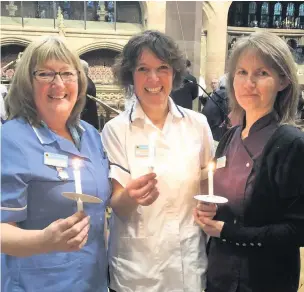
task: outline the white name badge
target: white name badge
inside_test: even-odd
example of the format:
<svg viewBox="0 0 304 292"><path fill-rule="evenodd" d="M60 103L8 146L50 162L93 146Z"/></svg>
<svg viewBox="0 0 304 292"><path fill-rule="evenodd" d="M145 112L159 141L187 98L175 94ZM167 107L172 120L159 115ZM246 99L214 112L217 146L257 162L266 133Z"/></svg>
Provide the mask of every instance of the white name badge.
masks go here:
<svg viewBox="0 0 304 292"><path fill-rule="evenodd" d="M69 167L68 166L68 156L64 155L57 154L46 152L44 154L44 164L46 165L58 167L65 168Z"/></svg>
<svg viewBox="0 0 304 292"><path fill-rule="evenodd" d="M226 166L226 156L224 156L219 158L218 157L216 164L216 169L223 168Z"/></svg>
<svg viewBox="0 0 304 292"><path fill-rule="evenodd" d="M135 148L135 156L138 157L148 157L149 153L149 149L148 145L136 145Z"/></svg>

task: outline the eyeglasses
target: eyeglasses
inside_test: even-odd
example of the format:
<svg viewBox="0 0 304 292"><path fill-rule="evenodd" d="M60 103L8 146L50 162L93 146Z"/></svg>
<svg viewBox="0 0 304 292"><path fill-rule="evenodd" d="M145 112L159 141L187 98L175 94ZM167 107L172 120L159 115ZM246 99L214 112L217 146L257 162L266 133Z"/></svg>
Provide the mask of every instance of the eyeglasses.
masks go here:
<svg viewBox="0 0 304 292"><path fill-rule="evenodd" d="M66 83L75 82L78 78L78 74L80 73L76 70L70 70L59 72L52 71L48 70L38 70L33 72L33 75L38 82L45 83L50 83L54 81L56 75L59 75L63 82Z"/></svg>

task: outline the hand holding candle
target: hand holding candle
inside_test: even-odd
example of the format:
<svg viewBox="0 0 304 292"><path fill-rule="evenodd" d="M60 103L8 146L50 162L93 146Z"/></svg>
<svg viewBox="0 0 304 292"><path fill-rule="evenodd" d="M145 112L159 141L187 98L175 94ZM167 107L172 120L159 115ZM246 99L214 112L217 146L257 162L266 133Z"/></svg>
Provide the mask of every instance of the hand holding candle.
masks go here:
<svg viewBox="0 0 304 292"><path fill-rule="evenodd" d="M214 188L213 179L214 163L212 162L210 162L208 166L208 195L210 196L214 196Z"/></svg>

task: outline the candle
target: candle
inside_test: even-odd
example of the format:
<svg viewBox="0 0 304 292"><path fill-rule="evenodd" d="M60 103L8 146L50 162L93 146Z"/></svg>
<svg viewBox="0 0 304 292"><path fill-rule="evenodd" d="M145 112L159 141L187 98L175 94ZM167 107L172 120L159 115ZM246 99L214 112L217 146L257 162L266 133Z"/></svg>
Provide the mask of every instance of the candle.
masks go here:
<svg viewBox="0 0 304 292"><path fill-rule="evenodd" d="M212 196L214 195L213 182L213 177L214 163L212 162L210 162L208 166L208 193L209 193L208 195Z"/></svg>
<svg viewBox="0 0 304 292"><path fill-rule="evenodd" d="M78 197L77 204L77 210L79 211L83 211L83 203L81 199L79 198Z"/></svg>
<svg viewBox="0 0 304 292"><path fill-rule="evenodd" d="M149 165L148 165L151 171L151 173L154 169L155 165L155 159L156 145L155 147L156 141L156 135L158 135L154 132L155 133L151 133L149 137L149 142L148 151L149 149L148 161Z"/></svg>
<svg viewBox="0 0 304 292"><path fill-rule="evenodd" d="M73 162L73 166L74 170L73 171L75 183L75 192L80 194L82 193L81 180L80 168L81 162L79 159L74 159Z"/></svg>

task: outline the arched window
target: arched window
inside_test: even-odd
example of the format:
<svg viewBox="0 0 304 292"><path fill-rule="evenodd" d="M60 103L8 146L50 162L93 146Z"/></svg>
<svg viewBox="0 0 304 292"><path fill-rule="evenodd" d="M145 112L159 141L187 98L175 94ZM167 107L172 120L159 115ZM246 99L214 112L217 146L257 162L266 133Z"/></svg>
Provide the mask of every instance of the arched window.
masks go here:
<svg viewBox="0 0 304 292"><path fill-rule="evenodd" d="M290 2L291 3L288 3L286 10L286 16L284 26L284 28L294 28L295 26L295 7L294 3Z"/></svg>
<svg viewBox="0 0 304 292"><path fill-rule="evenodd" d="M140 5L138 1L117 1L116 3L117 17L117 22L122 22L127 23L125 22L132 23L142 23L142 18Z"/></svg>
<svg viewBox="0 0 304 292"><path fill-rule="evenodd" d="M269 3L267 2L263 2L261 8L261 19L260 26L265 28L269 27Z"/></svg>
<svg viewBox="0 0 304 292"><path fill-rule="evenodd" d="M89 66L89 76L95 83L102 84L114 84L115 81L114 78L111 68L113 66L115 59L118 55L119 53L115 51L107 49L97 49L99 50L90 51L82 55L81 54L81 59L83 59L88 62Z"/></svg>
<svg viewBox="0 0 304 292"><path fill-rule="evenodd" d="M114 10L114 1L105 1L105 8L106 12L105 19L106 22L113 22L115 21Z"/></svg>
<svg viewBox="0 0 304 292"><path fill-rule="evenodd" d="M273 22L273 26L276 28L280 28L282 25L282 4L279 2L278 2L274 5Z"/></svg>
<svg viewBox="0 0 304 292"><path fill-rule="evenodd" d="M25 47L18 45L4 45L6 46L1 46L1 79L4 80L11 80L14 74L16 65L16 59L18 59L19 54L24 51Z"/></svg>
<svg viewBox="0 0 304 292"><path fill-rule="evenodd" d="M304 29L304 4L301 4L299 7L298 23L297 28Z"/></svg>
<svg viewBox="0 0 304 292"><path fill-rule="evenodd" d="M87 1L87 15L86 20L89 21L113 22L115 22L115 12L116 14L116 22L141 23L142 18L141 15L141 11L139 2L135 1L117 1L116 3L113 1Z"/></svg>
<svg viewBox="0 0 304 292"><path fill-rule="evenodd" d="M22 10L22 15L25 20L26 18L26 23L30 25L45 26L52 27L53 25L53 20L55 15L56 18L56 11L54 11L54 5L53 1L22 1L23 5ZM35 21L37 20L32 21L33 18L37 19L41 19L41 21Z"/></svg>
<svg viewBox="0 0 304 292"><path fill-rule="evenodd" d="M228 16L228 26L246 26L250 27L273 28L295 28L304 29L304 4L303 0L299 4L299 2L289 0L285 2L278 0L274 1L233 1L229 9Z"/></svg>
<svg viewBox="0 0 304 292"><path fill-rule="evenodd" d="M257 6L256 2L250 2L249 5L248 22L248 26L253 27L257 27L258 23L257 22L257 15L256 17Z"/></svg>
<svg viewBox="0 0 304 292"><path fill-rule="evenodd" d="M257 5L256 2L250 2L249 5L249 14L256 14Z"/></svg>
<svg viewBox="0 0 304 292"><path fill-rule="evenodd" d="M288 3L287 8L286 15L289 16L294 16L295 10L295 8L294 3Z"/></svg>
<svg viewBox="0 0 304 292"><path fill-rule="evenodd" d="M282 4L279 2L277 2L274 7L274 15L275 15L277 16L282 14Z"/></svg>
<svg viewBox="0 0 304 292"><path fill-rule="evenodd" d="M10 17L21 17L21 5L20 1L1 1L1 16Z"/></svg>
<svg viewBox="0 0 304 292"><path fill-rule="evenodd" d="M243 24L242 16L243 10L243 3L239 2L237 2L236 5L236 11L234 19L234 25L237 26L242 26Z"/></svg>
<svg viewBox="0 0 304 292"><path fill-rule="evenodd" d="M86 4L86 20L89 21L96 21L101 20L99 21L104 21L104 14L102 19L99 18L102 16L102 11L104 11L104 5L102 5L102 9L100 8L99 1L87 1Z"/></svg>
<svg viewBox="0 0 304 292"><path fill-rule="evenodd" d="M67 20L84 20L84 5L82 1L55 1L55 6L56 16L57 18L58 8L60 7L64 19Z"/></svg>
<svg viewBox="0 0 304 292"><path fill-rule="evenodd" d="M304 16L304 4L301 4L299 7L299 16Z"/></svg>
<svg viewBox="0 0 304 292"><path fill-rule="evenodd" d="M53 19L54 17L54 10L53 1L38 1L37 4L37 10L36 17L38 18L49 19Z"/></svg>

